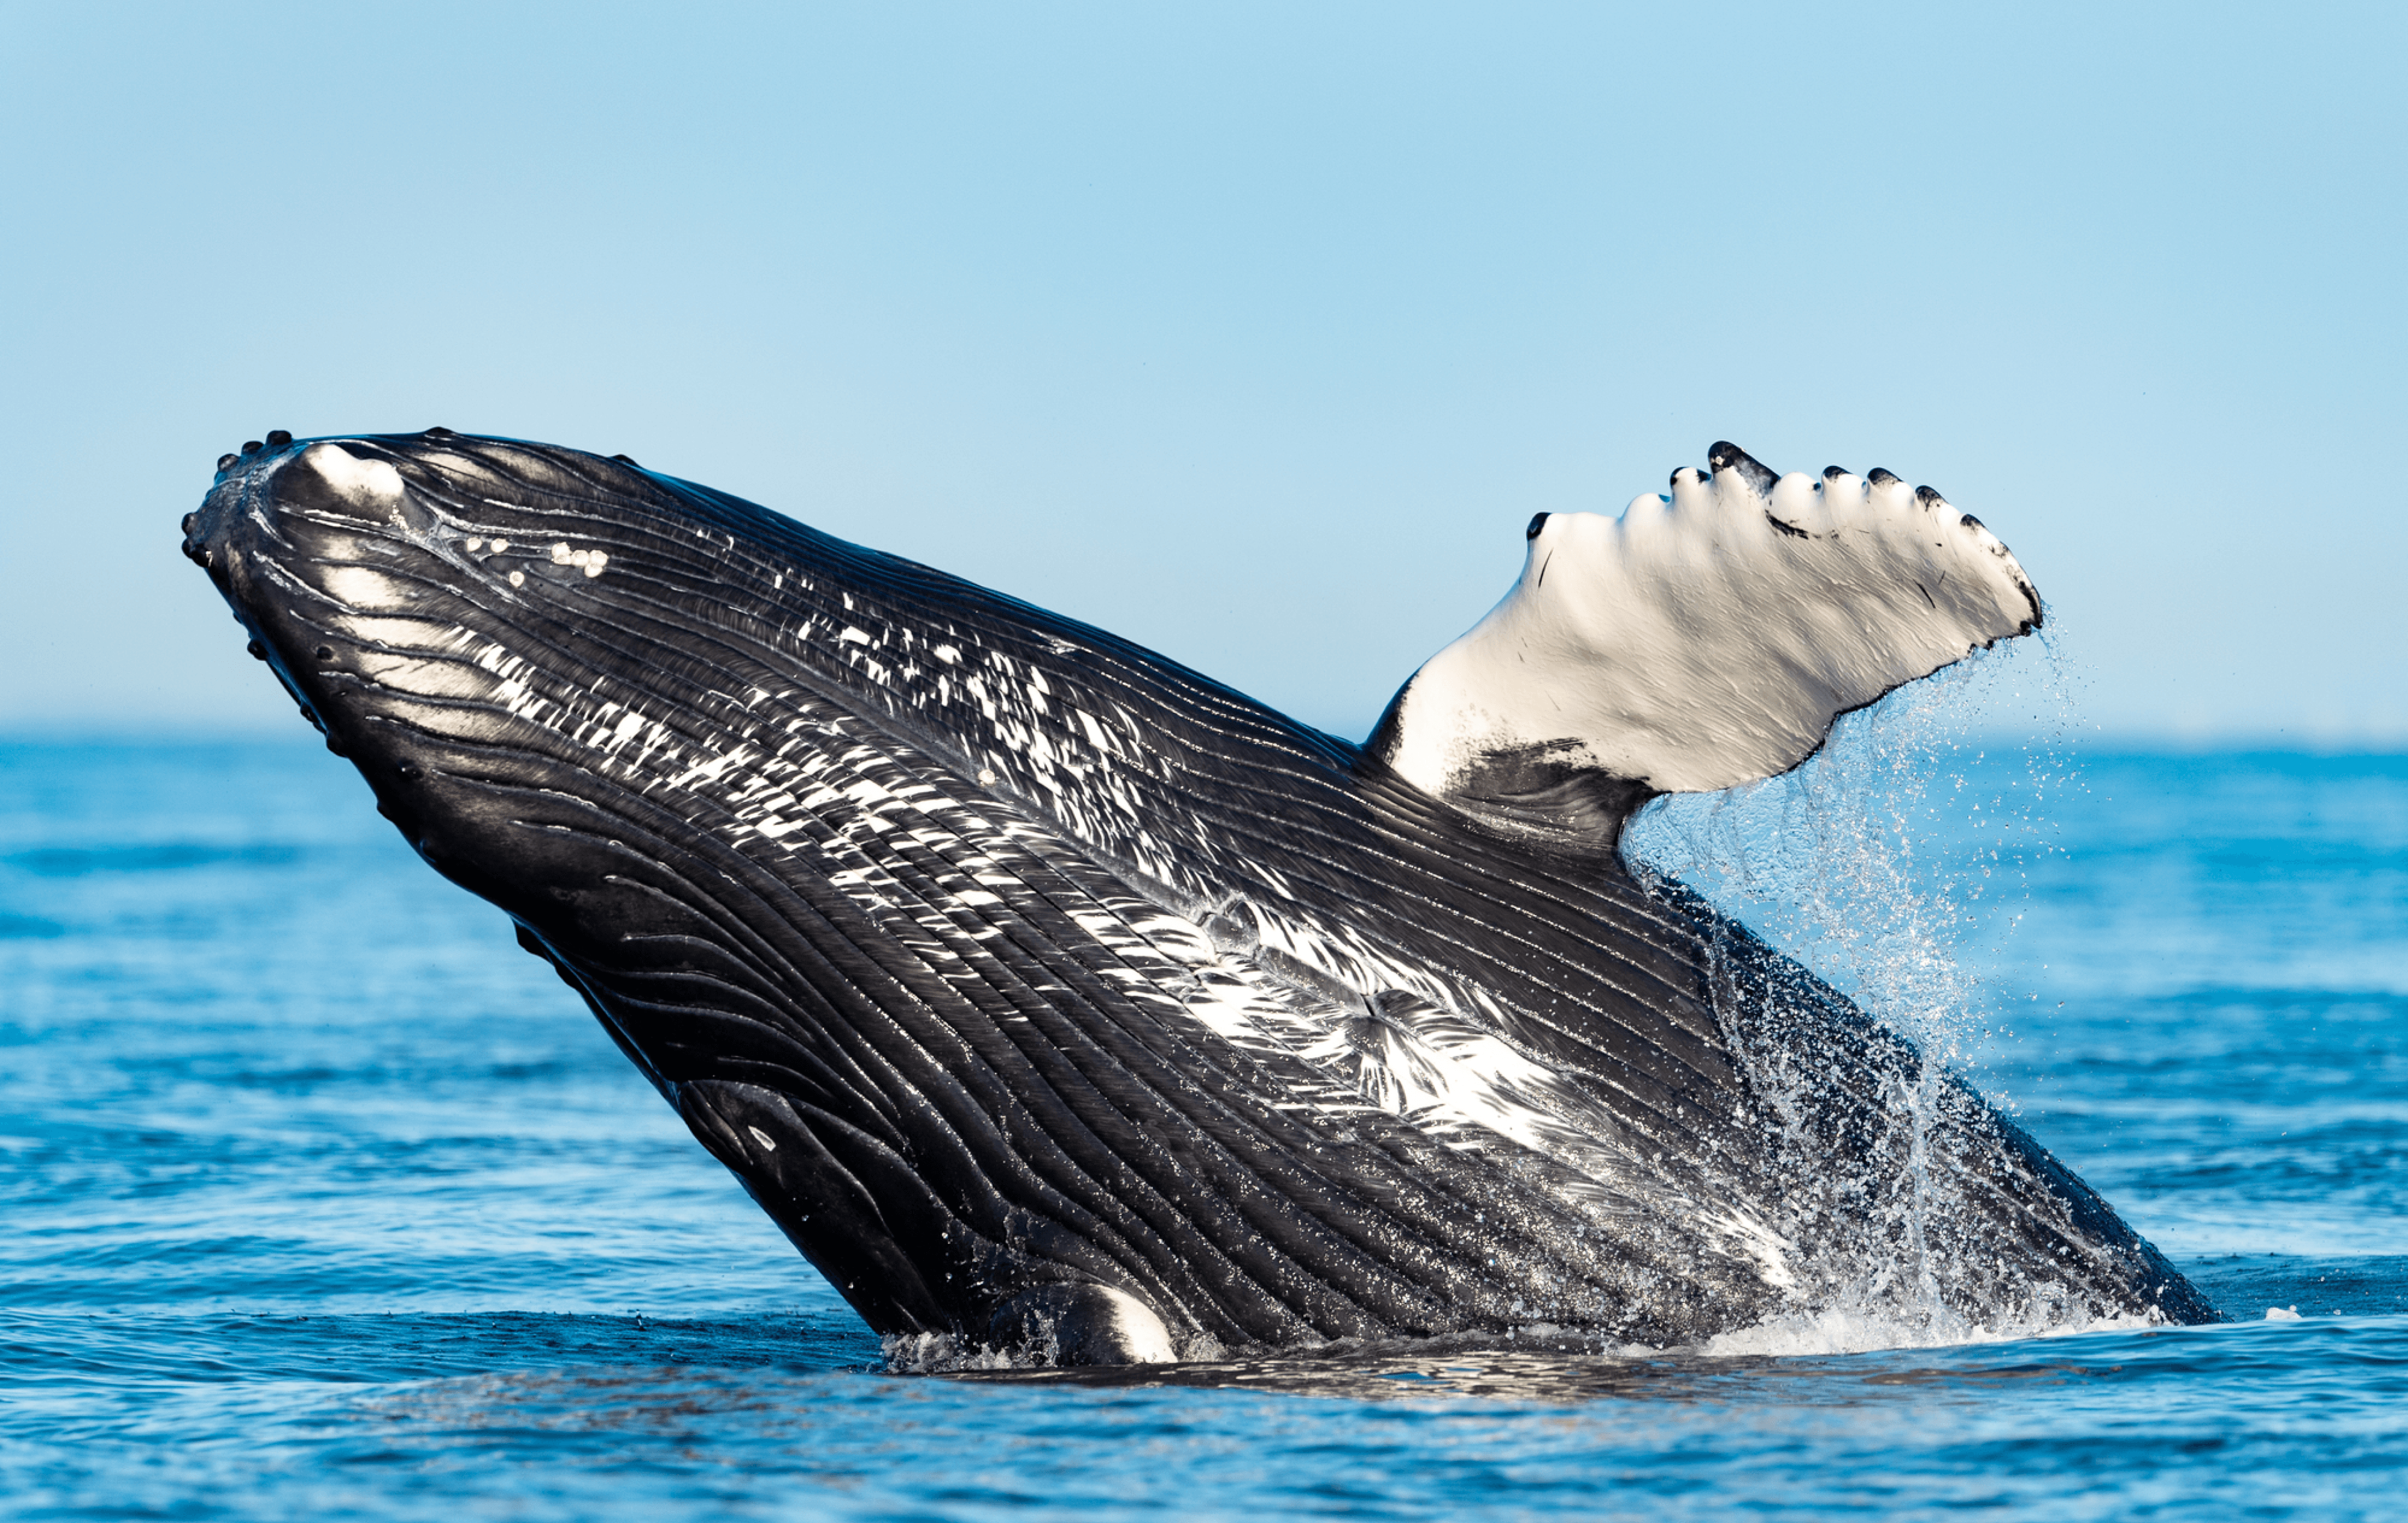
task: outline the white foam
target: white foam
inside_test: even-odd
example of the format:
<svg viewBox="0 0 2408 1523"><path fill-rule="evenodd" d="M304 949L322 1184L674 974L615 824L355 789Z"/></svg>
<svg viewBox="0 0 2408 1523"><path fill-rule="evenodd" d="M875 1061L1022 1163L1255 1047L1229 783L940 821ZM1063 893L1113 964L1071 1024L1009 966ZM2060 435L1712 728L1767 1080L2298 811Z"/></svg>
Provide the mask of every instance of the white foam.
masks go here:
<svg viewBox="0 0 2408 1523"><path fill-rule="evenodd" d="M1492 754L1539 746L1551 762L1598 770L1669 792L1711 791L1785 771L1815 750L1837 715L2039 622L2038 596L2008 549L1969 515L1893 478L1788 476L1761 493L1736 466L1710 476L1680 471L1670 497L1641 496L1620 516L1553 513L1536 524L1519 582L1480 624L1421 668L1402 694L1391 765L1432 794L1458 793Z"/></svg>
<svg viewBox="0 0 2408 1523"><path fill-rule="evenodd" d="M968 1343L949 1333L885 1334L881 1340L885 1370L893 1373L928 1374L972 1371L1034 1370L1047 1367L1041 1355L1024 1350L999 1349L982 1343Z"/></svg>
<svg viewBox="0 0 2408 1523"><path fill-rule="evenodd" d="M1938 1348L2109 1332L2145 1330L2164 1326L2162 1319L2129 1314L2045 1321L2001 1318L1996 1325L1970 1321L1937 1312L1874 1310L1835 1307L1776 1316L1756 1325L1710 1337L1696 1351L1713 1357L1818 1357L1908 1348Z"/></svg>

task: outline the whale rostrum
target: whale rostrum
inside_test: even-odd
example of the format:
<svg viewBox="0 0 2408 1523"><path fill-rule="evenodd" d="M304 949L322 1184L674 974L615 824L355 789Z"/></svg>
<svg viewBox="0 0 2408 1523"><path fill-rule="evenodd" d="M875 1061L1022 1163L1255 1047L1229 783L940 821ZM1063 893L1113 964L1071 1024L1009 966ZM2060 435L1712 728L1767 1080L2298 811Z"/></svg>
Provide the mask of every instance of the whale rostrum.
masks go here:
<svg viewBox="0 0 2408 1523"><path fill-rule="evenodd" d="M226 459L184 538L277 675L425 862L505 912L710 1149L876 1331L1102 1362L1199 1358L1270 1345L1559 1327L1659 1347L1831 1307L1944 1314L1995 1329L2214 1315L2196 1291L2093 1192L1961 1081L1683 885L1627 865L1616 843L1629 812L1660 792L1721 787L1790 768L1822 742L1835 715L2042 619L2029 579L1979 523L1886 473L1776 477L1728 444L1621 515L1542 514L1507 600L1412 677L1366 746L1327 736L1111 635L620 458L439 431L308 440L280 433Z"/></svg>

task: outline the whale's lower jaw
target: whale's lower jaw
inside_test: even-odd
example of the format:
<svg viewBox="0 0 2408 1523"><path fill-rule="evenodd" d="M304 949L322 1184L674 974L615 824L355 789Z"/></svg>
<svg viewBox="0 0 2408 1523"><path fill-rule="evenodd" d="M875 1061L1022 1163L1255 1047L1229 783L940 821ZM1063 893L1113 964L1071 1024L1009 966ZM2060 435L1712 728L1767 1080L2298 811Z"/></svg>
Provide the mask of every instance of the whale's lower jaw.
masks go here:
<svg viewBox="0 0 2408 1523"><path fill-rule="evenodd" d="M877 1331L1011 1343L1043 1334L1061 1358L1133 1358L1260 1344L1563 1325L1656 1345L1688 1342L1809 1303L1893 1236L1895 1124L1880 1097L1920 1063L1808 976L1675 890L1642 890L1611 856L1554 855L1479 830L1336 743L1107 637L704 492L572 452L435 436L291 447L238 464L188 524L188 541L287 685L432 866L506 910L712 1151ZM2052 1315L2213 1315L2111 1211L1960 1086L1942 1086L1931 1135L1963 1161L1959 1242L1930 1248L1941 1295L1973 1308L2020 1297ZM1824 1075L1801 1084L1756 1063L1750 1045L1816 1043Z"/></svg>

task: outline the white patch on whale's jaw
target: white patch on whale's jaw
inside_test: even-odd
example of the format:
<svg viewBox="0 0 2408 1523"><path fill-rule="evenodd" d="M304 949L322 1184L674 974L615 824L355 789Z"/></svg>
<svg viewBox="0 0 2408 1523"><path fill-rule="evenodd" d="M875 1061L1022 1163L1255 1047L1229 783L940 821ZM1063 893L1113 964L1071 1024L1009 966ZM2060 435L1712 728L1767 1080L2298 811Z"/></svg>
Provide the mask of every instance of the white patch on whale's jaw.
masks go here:
<svg viewBox="0 0 2408 1523"><path fill-rule="evenodd" d="M1684 469L1669 497L1641 496L1622 515L1547 514L1535 522L1518 585L1474 628L1425 664L1401 693L1384 740L1384 759L1409 782L1439 797L1482 792L1480 777L1504 758L1562 773L1599 772L1664 792L1712 791L1783 772L1820 746L1835 717L2000 639L2026 633L2041 622L2039 596L2008 549L1970 515L1886 474L1787 475L1762 491L1743 462L1707 475Z"/></svg>

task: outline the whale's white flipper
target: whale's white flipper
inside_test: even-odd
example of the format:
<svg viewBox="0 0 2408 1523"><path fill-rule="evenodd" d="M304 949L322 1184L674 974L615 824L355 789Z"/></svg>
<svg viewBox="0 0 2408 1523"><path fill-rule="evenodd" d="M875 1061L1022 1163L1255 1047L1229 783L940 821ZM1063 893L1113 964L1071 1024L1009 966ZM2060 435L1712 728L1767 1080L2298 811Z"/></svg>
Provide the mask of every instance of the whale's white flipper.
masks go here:
<svg viewBox="0 0 2408 1523"><path fill-rule="evenodd" d="M1641 496L1622 515L1541 514L1529 524L1526 564L1516 586L1478 625L1429 660L1398 693L1369 748L1420 789L1511 818L1608 827L1652 793L1715 790L1788 770L1818 748L1838 715L2042 621L2039 595L2003 543L1928 487L1911 487L1883 469L1862 479L1840 469L1779 477L1727 442L1710 452L1711 473L1676 470L1669 496Z"/></svg>

